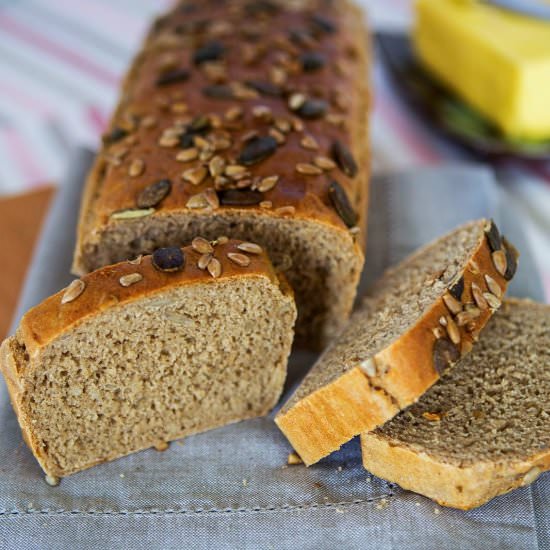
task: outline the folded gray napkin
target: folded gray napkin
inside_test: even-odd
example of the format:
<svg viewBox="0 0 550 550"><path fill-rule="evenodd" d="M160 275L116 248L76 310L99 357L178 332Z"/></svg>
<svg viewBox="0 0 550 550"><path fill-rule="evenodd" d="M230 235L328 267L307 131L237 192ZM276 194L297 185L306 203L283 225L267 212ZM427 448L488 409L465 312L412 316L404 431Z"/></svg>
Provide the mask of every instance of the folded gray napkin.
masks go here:
<svg viewBox="0 0 550 550"><path fill-rule="evenodd" d="M24 444L3 381L0 385L0 548L317 548L411 548L425 549L550 548L549 519L550 475L543 475L534 485L497 498L478 510L464 512L441 508L429 500L374 477L363 469L357 439L312 468L285 466L290 447L269 417L243 422L173 443L166 452L148 450L67 478L55 489L44 484L42 471ZM522 252L520 268L511 290L513 294L541 299L542 292L526 240L507 198L487 169L470 165L456 165L375 179L372 186L366 271L362 289L383 269L422 244L465 220L491 215ZM67 284L82 180L91 160L91 153L81 152L76 158L47 219L22 296L16 323L22 312ZM292 387L316 358L302 351L292 355L288 387Z"/></svg>

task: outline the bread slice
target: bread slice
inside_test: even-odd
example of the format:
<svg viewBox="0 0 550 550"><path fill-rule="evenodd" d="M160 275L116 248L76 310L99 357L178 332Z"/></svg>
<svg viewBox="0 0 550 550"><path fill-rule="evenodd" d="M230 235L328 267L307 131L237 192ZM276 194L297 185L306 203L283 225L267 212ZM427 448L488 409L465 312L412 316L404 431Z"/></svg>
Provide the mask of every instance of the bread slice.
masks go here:
<svg viewBox="0 0 550 550"><path fill-rule="evenodd" d="M324 353L274 420L307 465L315 463L361 432L371 430L382 424L419 398L439 377L445 368L471 349L479 332L500 304L508 282L516 271L517 251L501 237L494 223L481 220L465 225L425 247L385 273L366 298L336 342Z"/></svg>
<svg viewBox="0 0 550 550"><path fill-rule="evenodd" d="M441 505L464 509L476 507L498 495L532 482L544 471L550 469L550 307L525 300L506 300L503 306L486 327L472 353L451 370L414 405L377 430L361 435L364 467L376 475L434 499Z"/></svg>
<svg viewBox="0 0 550 550"><path fill-rule="evenodd" d="M216 245L196 238L190 248L156 250L155 255L99 269L30 310L23 318L15 335L2 343L0 363L25 440L46 473L57 478L161 443L266 413L276 404L283 388L296 314L291 288L278 277L265 253L256 245L234 241Z"/></svg>
<svg viewBox="0 0 550 550"><path fill-rule="evenodd" d="M177 5L156 21L125 79L119 104L86 185L83 197L73 271L79 275L166 246L180 246L199 234L211 239L221 234L258 243L265 247L276 268L284 272L295 292L298 309L297 340L310 348L321 349L342 330L351 312L364 259L364 231L366 223L370 154L368 144L369 91L367 74L369 53L363 14L353 2L316 0L267 2L203 0L184 7Z"/></svg>

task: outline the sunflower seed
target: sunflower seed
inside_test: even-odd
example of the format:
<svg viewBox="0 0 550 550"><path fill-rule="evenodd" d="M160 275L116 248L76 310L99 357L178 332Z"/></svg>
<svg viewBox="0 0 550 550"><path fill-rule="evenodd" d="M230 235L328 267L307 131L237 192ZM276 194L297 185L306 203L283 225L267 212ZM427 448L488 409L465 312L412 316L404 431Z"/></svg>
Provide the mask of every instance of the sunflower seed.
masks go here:
<svg viewBox="0 0 550 550"><path fill-rule="evenodd" d="M295 111L299 109L303 106L307 99L305 95L300 93L295 93L290 96L288 101L288 105L291 110Z"/></svg>
<svg viewBox="0 0 550 550"><path fill-rule="evenodd" d="M203 194L208 206L212 208L212 209L216 209L219 208L220 204L218 196L215 190L211 188L210 188L206 190Z"/></svg>
<svg viewBox="0 0 550 550"><path fill-rule="evenodd" d="M219 191L220 204L224 206L250 206L259 204L263 199L263 195L260 191L232 189Z"/></svg>
<svg viewBox="0 0 550 550"><path fill-rule="evenodd" d="M259 204L260 207L264 209L269 209L273 207L272 201L266 200L265 201L261 201Z"/></svg>
<svg viewBox="0 0 550 550"><path fill-rule="evenodd" d="M222 58L225 52L225 47L220 42L216 41L211 41L198 48L194 53L193 58L194 63L197 65L210 61L214 61L218 60Z"/></svg>
<svg viewBox="0 0 550 550"><path fill-rule="evenodd" d="M262 247L257 244L249 242L243 242L236 246L240 250L247 253L256 255L261 254L263 250Z"/></svg>
<svg viewBox="0 0 550 550"><path fill-rule="evenodd" d="M208 208L210 205L206 197L206 193L201 193L193 195L189 198L186 204L186 207L192 209L201 209Z"/></svg>
<svg viewBox="0 0 550 550"><path fill-rule="evenodd" d="M243 115L243 109L239 106L233 106L227 110L224 116L228 121L235 121L240 119Z"/></svg>
<svg viewBox="0 0 550 550"><path fill-rule="evenodd" d="M186 69L178 69L180 70L175 70L164 73L157 78L156 82L157 86L164 86L188 80L190 76L190 71Z"/></svg>
<svg viewBox="0 0 550 550"><path fill-rule="evenodd" d="M124 287L128 287L142 280L143 276L139 273L131 273L120 277L119 281L120 285Z"/></svg>
<svg viewBox="0 0 550 550"><path fill-rule="evenodd" d="M487 293L483 293L483 296L493 311L497 310L500 306L502 301L493 294L489 292L485 292Z"/></svg>
<svg viewBox="0 0 550 550"><path fill-rule="evenodd" d="M449 293L443 295L443 300L445 304L454 316L462 311L462 303Z"/></svg>
<svg viewBox="0 0 550 550"><path fill-rule="evenodd" d="M448 319L444 316L442 316L439 318L439 322L442 326L446 327L448 323L447 320Z"/></svg>
<svg viewBox="0 0 550 550"><path fill-rule="evenodd" d="M497 297L498 299L502 298L502 290L500 286L490 275L486 274L484 276L487 286L491 293Z"/></svg>
<svg viewBox="0 0 550 550"><path fill-rule="evenodd" d="M164 148L171 148L177 146L180 142L180 138L174 135L169 135L163 134L160 138L158 142L158 145Z"/></svg>
<svg viewBox="0 0 550 550"><path fill-rule="evenodd" d="M136 258L132 260L128 260L128 263L134 265L140 265L142 262L143 255L139 254Z"/></svg>
<svg viewBox="0 0 550 550"><path fill-rule="evenodd" d="M155 208L148 208L144 209L128 209L115 212L111 214L110 218L114 220L124 220L135 219L145 217L150 215L155 212Z"/></svg>
<svg viewBox="0 0 550 550"><path fill-rule="evenodd" d="M173 272L183 270L185 263L185 255L181 249L177 247L168 247L166 248L160 248L154 251L152 258L152 264L157 270L167 272Z"/></svg>
<svg viewBox="0 0 550 550"><path fill-rule="evenodd" d="M329 197L336 211L348 228L356 225L359 217L352 207L348 198L347 194L341 185L336 181L332 181L329 186L328 191Z"/></svg>
<svg viewBox="0 0 550 550"><path fill-rule="evenodd" d="M295 214L296 210L294 206L288 205L290 206L284 206L280 207L275 210L275 213L282 216L293 215Z"/></svg>
<svg viewBox="0 0 550 550"><path fill-rule="evenodd" d="M295 168L298 173L305 175L318 175L322 174L322 170L318 167L314 165L307 163L298 163Z"/></svg>
<svg viewBox="0 0 550 550"><path fill-rule="evenodd" d="M496 225L491 219L485 227L485 232L489 246L492 252L500 250L501 246L501 237L498 229Z"/></svg>
<svg viewBox="0 0 550 550"><path fill-rule="evenodd" d="M504 237L503 239L503 243L505 251L507 267L504 274L504 278L509 281L513 278L516 272L517 268L517 259L518 255L516 250L510 244Z"/></svg>
<svg viewBox="0 0 550 550"><path fill-rule="evenodd" d="M353 156L346 146L340 140L335 140L332 145L331 149L331 153L335 161L342 171L343 172L350 177L356 177L358 170L358 166Z"/></svg>
<svg viewBox="0 0 550 550"><path fill-rule="evenodd" d="M182 173L182 178L193 185L197 185L201 184L208 174L208 170L203 166L198 167L187 170Z"/></svg>
<svg viewBox="0 0 550 550"><path fill-rule="evenodd" d="M210 160L209 165L209 171L212 177L216 177L224 173L225 165L225 160L219 156L215 156Z"/></svg>
<svg viewBox="0 0 550 550"><path fill-rule="evenodd" d="M213 278L217 278L221 275L222 271L222 267L221 264L218 259L212 257L209 262L207 266L207 269L210 274Z"/></svg>
<svg viewBox="0 0 550 550"><path fill-rule="evenodd" d="M310 72L319 70L323 68L326 63L326 59L324 55L318 52L304 52L299 58L302 68L305 72Z"/></svg>
<svg viewBox="0 0 550 550"><path fill-rule="evenodd" d="M199 259L197 263L198 268L202 270L206 269L209 263L212 258L212 254L203 254Z"/></svg>
<svg viewBox="0 0 550 550"><path fill-rule="evenodd" d="M275 139L278 145L282 145L286 142L286 138L284 134L275 128L270 128L268 134Z"/></svg>
<svg viewBox="0 0 550 550"><path fill-rule="evenodd" d="M445 331L440 327L436 327L432 329L432 331L436 339L443 338L445 335Z"/></svg>
<svg viewBox="0 0 550 550"><path fill-rule="evenodd" d="M281 117L277 117L276 119L275 117L275 125L277 129L286 134L290 132L292 128L292 126L290 122L286 119Z"/></svg>
<svg viewBox="0 0 550 550"><path fill-rule="evenodd" d="M480 316L481 312L480 308L475 307L462 312L458 313L456 317L456 321L459 327L464 326L476 319Z"/></svg>
<svg viewBox="0 0 550 550"><path fill-rule="evenodd" d="M257 118L266 122L270 122L273 118L272 111L270 107L263 105L257 105L252 108L252 114L254 118Z"/></svg>
<svg viewBox="0 0 550 550"><path fill-rule="evenodd" d="M506 254L503 250L497 250L492 253L492 257L493 263L497 271L503 276L504 276L508 268Z"/></svg>
<svg viewBox="0 0 550 550"><path fill-rule="evenodd" d="M296 111L302 118L309 119L318 119L324 117L328 110L328 104L326 101L319 99L307 99Z"/></svg>
<svg viewBox="0 0 550 550"><path fill-rule="evenodd" d="M327 157L323 156L317 156L314 160L314 164L323 170L329 171L335 168L337 166L336 165L333 160Z"/></svg>
<svg viewBox="0 0 550 550"><path fill-rule="evenodd" d="M239 156L238 161L245 165L252 165L257 163L274 154L277 149L277 141L271 136L263 136L261 137L256 137L248 141L245 145Z"/></svg>
<svg viewBox="0 0 550 550"><path fill-rule="evenodd" d="M137 177L143 174L145 168L145 164L143 160L141 159L134 159L131 163L128 170L128 173L130 177Z"/></svg>
<svg viewBox="0 0 550 550"><path fill-rule="evenodd" d="M156 206L171 192L172 184L169 179L163 179L146 186L138 196L136 203L139 208L151 208Z"/></svg>
<svg viewBox="0 0 550 550"><path fill-rule="evenodd" d="M275 175L263 178L256 186L256 190L257 190L261 192L266 192L274 188L277 183L279 179L279 176Z"/></svg>
<svg viewBox="0 0 550 550"><path fill-rule="evenodd" d="M245 166L232 164L233 165L226 166L224 171L225 175L226 175L232 178L239 177L244 175L247 173L247 169Z"/></svg>
<svg viewBox="0 0 550 550"><path fill-rule="evenodd" d="M301 146L306 149L311 150L318 150L319 146L318 142L316 141L314 137L308 134L303 137L300 142Z"/></svg>
<svg viewBox="0 0 550 550"><path fill-rule="evenodd" d="M209 241L201 237L195 237L192 242L192 248L199 253L204 254L208 254L213 252L213 248Z"/></svg>
<svg viewBox="0 0 550 550"><path fill-rule="evenodd" d="M198 158L198 156L199 152L197 148L193 147L191 148L185 149L179 152L176 157L176 160L180 162L189 162L194 160Z"/></svg>
<svg viewBox="0 0 550 550"><path fill-rule="evenodd" d="M360 362L359 365L360 369L369 377L373 377L377 376L377 365L375 359L372 357L367 359Z"/></svg>
<svg viewBox="0 0 550 550"><path fill-rule="evenodd" d="M476 304L481 311L486 311L489 307L488 303L484 297L481 288L477 284L473 282L471 288L472 295Z"/></svg>
<svg viewBox="0 0 550 550"><path fill-rule="evenodd" d="M435 341L432 354L433 357L434 367L438 374L442 374L449 366L460 358L460 353L457 347L451 341L446 338L441 338Z"/></svg>
<svg viewBox="0 0 550 550"><path fill-rule="evenodd" d="M228 254L227 252L227 257L234 263L242 267L245 267L249 266L251 261L249 257L243 254L230 252Z"/></svg>
<svg viewBox="0 0 550 550"><path fill-rule="evenodd" d="M447 328L447 333L451 341L456 345L460 343L461 338L460 331L453 319L449 316L447 319L447 323L446 330Z"/></svg>
<svg viewBox="0 0 550 550"><path fill-rule="evenodd" d="M74 279L69 285L66 289L61 299L61 304L65 304L73 301L79 297L83 292L86 287L86 283L80 279Z"/></svg>

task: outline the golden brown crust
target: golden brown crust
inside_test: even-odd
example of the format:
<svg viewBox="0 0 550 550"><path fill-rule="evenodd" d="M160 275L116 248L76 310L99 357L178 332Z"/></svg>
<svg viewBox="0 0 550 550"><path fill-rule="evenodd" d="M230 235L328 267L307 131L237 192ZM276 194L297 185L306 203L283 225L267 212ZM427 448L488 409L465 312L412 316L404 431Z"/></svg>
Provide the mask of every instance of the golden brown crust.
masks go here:
<svg viewBox="0 0 550 550"><path fill-rule="evenodd" d="M482 505L496 496L533 482L542 472L550 469L550 449L531 457L527 460L512 460L499 463L495 462L480 462L465 466L445 463L430 456L426 453L391 444L391 442L372 432L361 434L361 444L364 467L375 475L392 481L404 488L424 495L436 501L441 505L466 510Z"/></svg>
<svg viewBox="0 0 550 550"><path fill-rule="evenodd" d="M240 277L262 276L268 278L277 285L285 277L276 273L266 253L262 250L261 254L248 254L237 248L242 241L232 240L224 244L217 244L214 248L213 257L221 263L221 273L219 278L214 278L207 269L200 269L197 264L202 254L194 250L192 246L183 248L185 264L181 271L173 272L160 271L152 265L152 256L143 256L139 264L124 262L102 268L81 278L86 287L81 295L69 303L61 303L66 289L48 298L25 314L22 319L18 331L19 338L25 342L28 352L32 355L48 344L54 339L76 324L112 306L125 304L171 287L201 283L214 283L218 280ZM244 268L231 260L228 255L233 253L244 254L251 263ZM127 287L123 286L120 281L121 277L136 273L142 276L141 280ZM286 283L283 288L286 293L292 292Z"/></svg>
<svg viewBox="0 0 550 550"><path fill-rule="evenodd" d="M439 379L440 373L434 364L434 345L437 339L434 330L445 332L440 321L442 317L450 318L454 317L441 297L423 315L412 327L386 348L375 355L367 368L358 364L328 385L308 395L288 410L283 409L276 417L275 421L306 465L311 465L336 450L343 444L358 434L372 430L389 420L401 410L419 399L423 393ZM473 282L483 289L487 288L485 276L489 275L498 285L504 295L508 282L496 269L491 256L491 248L484 234L463 273L464 280L463 303L474 303L471 287ZM469 351L494 311L488 307L467 325L457 327L460 334L459 352L462 356ZM331 434L323 438L318 432ZM349 379L354 379L356 383L349 385Z"/></svg>

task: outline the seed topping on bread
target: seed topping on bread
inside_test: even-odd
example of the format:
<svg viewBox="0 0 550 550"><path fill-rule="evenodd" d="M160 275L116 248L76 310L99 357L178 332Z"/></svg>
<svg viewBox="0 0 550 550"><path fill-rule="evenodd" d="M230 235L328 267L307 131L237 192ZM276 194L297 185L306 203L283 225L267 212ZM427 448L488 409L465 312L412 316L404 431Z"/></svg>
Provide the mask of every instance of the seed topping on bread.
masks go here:
<svg viewBox="0 0 550 550"><path fill-rule="evenodd" d="M75 279L70 283L62 297L61 302L63 304L69 303L77 299L83 292L85 290L86 284L83 280L79 279Z"/></svg>
<svg viewBox="0 0 550 550"><path fill-rule="evenodd" d="M168 179L161 179L145 187L138 196L136 204L140 208L144 209L156 207L161 202L170 194L172 187L172 182Z"/></svg>
<svg viewBox="0 0 550 550"><path fill-rule="evenodd" d="M170 272L174 272L182 270L185 264L185 256L182 250L178 247L169 247L165 248L160 248L154 251L152 258L152 263L154 267L160 271Z"/></svg>

